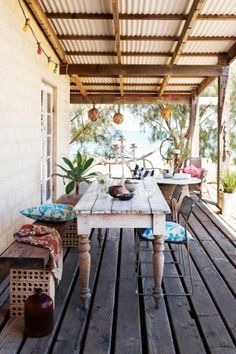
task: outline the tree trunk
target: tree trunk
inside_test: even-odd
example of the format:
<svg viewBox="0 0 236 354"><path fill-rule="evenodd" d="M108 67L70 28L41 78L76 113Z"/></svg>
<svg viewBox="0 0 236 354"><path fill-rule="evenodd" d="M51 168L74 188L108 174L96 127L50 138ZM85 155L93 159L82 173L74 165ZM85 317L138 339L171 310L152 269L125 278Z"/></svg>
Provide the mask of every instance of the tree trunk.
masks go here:
<svg viewBox="0 0 236 354"><path fill-rule="evenodd" d="M79 182L77 182L75 183L76 191L76 195L79 195L79 188L80 186Z"/></svg>

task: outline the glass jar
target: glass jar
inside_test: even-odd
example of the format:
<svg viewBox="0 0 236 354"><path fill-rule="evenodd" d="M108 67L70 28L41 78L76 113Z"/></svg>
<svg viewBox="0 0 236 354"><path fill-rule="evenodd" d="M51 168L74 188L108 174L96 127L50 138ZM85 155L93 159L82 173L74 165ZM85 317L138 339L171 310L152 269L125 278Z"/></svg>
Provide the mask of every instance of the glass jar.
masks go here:
<svg viewBox="0 0 236 354"><path fill-rule="evenodd" d="M51 297L43 292L41 288L36 288L34 294L28 297L26 301L24 306L25 320L25 332L28 336L33 337L39 337L44 336L50 333L53 329L53 301Z"/></svg>

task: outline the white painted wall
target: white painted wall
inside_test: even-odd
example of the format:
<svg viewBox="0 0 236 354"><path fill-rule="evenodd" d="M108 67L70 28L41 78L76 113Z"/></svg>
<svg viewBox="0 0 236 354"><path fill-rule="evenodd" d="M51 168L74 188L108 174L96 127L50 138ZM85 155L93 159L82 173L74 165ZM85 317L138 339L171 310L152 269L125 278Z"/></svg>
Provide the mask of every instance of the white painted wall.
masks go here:
<svg viewBox="0 0 236 354"><path fill-rule="evenodd" d="M2 0L0 15L0 46L1 50L0 61L0 253L13 241L12 233L29 220L20 215L18 210L40 203L40 93L42 80L55 87L56 99L55 113L56 117L56 162L61 164L61 156L69 154L69 77L52 73L52 70L47 69L47 60L45 56L37 54L37 46L31 32L23 33L24 18L16 0ZM34 31L42 46L54 61L58 60L51 48L30 15L29 14ZM57 179L56 197L60 195L65 191L61 181Z"/></svg>

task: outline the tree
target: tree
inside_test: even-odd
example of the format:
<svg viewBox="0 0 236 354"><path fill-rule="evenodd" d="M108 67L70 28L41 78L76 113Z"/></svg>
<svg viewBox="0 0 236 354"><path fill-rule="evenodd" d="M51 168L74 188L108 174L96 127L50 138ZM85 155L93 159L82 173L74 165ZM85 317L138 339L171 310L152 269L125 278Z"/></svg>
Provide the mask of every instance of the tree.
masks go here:
<svg viewBox="0 0 236 354"><path fill-rule="evenodd" d="M71 144L76 146L76 150L80 150L84 154L100 155L104 157L109 157L111 150L111 146L119 134L119 129L118 131L112 122L112 117L115 113L114 106L108 105L104 105L96 106L100 114L97 121L92 121L88 119L88 111L91 107L88 105L74 105L71 111Z"/></svg>
<svg viewBox="0 0 236 354"><path fill-rule="evenodd" d="M171 105L167 106L171 109L171 116L168 118L163 118L162 113L164 106L162 105L131 105L130 108L131 112L136 115L140 122L141 128L144 132L148 126L151 130L150 141L156 141L165 139L168 137L172 139L174 146L174 148L180 150L180 156L177 161L177 154L176 157L176 161L174 161L174 165L176 169L181 167L185 159L189 156L190 150L191 131L190 130L190 111L188 105Z"/></svg>

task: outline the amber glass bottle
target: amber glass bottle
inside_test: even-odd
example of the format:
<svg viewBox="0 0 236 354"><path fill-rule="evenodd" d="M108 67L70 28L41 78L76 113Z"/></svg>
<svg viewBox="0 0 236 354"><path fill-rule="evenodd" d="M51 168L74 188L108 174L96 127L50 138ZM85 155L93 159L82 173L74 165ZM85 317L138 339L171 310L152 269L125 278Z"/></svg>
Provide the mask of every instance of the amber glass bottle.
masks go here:
<svg viewBox="0 0 236 354"><path fill-rule="evenodd" d="M28 336L35 337L39 337L44 336L50 333L53 329L53 301L51 297L44 293L41 288L36 288L34 294L28 297L25 303L25 331Z"/></svg>

